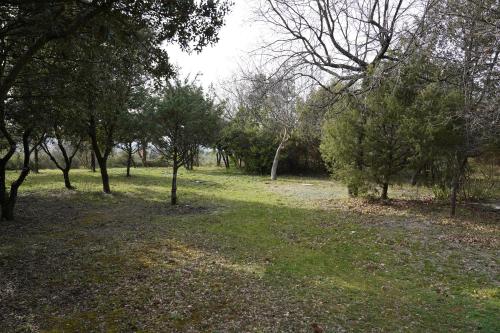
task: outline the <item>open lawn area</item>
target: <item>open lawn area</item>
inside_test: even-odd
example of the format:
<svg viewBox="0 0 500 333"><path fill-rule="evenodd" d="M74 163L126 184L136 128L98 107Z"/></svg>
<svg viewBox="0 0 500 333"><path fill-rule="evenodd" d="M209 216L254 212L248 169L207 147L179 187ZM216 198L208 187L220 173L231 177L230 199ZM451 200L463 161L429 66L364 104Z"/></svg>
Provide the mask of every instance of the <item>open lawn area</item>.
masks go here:
<svg viewBox="0 0 500 333"><path fill-rule="evenodd" d="M500 214L472 205L460 206L455 219L448 218L448 206L425 198L431 196L426 189L391 188L388 194L396 199L386 203L347 198L344 187L328 179L285 177L273 183L266 177L244 175L238 172L206 167L193 171L179 170L179 206L169 205L170 169L132 169L132 178L126 178L124 169L110 169L113 195L101 194L100 174L82 170L72 171L71 175L76 191L65 190L60 172L44 170L38 175L31 174L20 191L16 221L0 223L0 332L313 332L312 324L316 323L326 332L500 332L500 275L499 262Z"/></svg>

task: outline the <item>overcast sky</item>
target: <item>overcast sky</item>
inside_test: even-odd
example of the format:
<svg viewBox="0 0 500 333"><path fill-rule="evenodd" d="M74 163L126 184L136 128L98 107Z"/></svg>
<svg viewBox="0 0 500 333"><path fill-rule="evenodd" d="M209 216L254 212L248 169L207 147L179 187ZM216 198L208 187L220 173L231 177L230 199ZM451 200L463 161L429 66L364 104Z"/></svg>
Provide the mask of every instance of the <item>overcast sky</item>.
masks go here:
<svg viewBox="0 0 500 333"><path fill-rule="evenodd" d="M234 0L234 5L230 13L226 18L226 24L219 33L220 41L214 46L205 48L200 54L188 54L181 51L177 46L168 46L170 60L181 68L181 76L189 75L193 78L196 74L200 74L198 80L204 87L208 87L212 82L217 89L217 83L228 78L238 70L240 64L244 63L248 53L261 45L261 39L264 29L260 26L252 21L252 9L250 3L254 1Z"/></svg>

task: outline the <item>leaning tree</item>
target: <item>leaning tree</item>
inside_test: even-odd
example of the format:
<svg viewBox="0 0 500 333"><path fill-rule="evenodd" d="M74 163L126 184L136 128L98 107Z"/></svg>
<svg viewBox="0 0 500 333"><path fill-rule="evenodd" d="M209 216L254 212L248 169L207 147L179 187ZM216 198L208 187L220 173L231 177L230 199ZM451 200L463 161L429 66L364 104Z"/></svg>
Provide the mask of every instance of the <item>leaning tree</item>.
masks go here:
<svg viewBox="0 0 500 333"><path fill-rule="evenodd" d="M46 118L51 109L51 102L54 92L50 79L46 74L43 64L37 63L31 63L23 68L21 75L22 79L10 90L8 102L4 103L3 125L5 130L0 137L1 149L4 156L0 161L0 202L2 218L9 220L13 219L18 190L30 172L30 155L39 148L46 135ZM9 187L6 182L6 171L7 163L16 151L18 142L21 142L22 164L21 170Z"/></svg>
<svg viewBox="0 0 500 333"><path fill-rule="evenodd" d="M281 153L290 137L297 124L297 117L296 106L298 97L293 80L283 76L275 77L261 73L246 75L240 82L240 86L237 93L238 97L238 104L239 108L243 108L252 122L274 134L277 145L275 152L270 174L272 180L277 180L277 170Z"/></svg>

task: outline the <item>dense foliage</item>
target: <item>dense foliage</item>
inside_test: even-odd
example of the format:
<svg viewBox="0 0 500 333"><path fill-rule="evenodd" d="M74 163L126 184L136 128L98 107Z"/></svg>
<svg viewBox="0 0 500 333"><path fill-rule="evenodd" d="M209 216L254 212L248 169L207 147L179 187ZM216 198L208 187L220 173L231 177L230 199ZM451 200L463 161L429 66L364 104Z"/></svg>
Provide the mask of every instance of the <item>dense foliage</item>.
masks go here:
<svg viewBox="0 0 500 333"><path fill-rule="evenodd" d="M168 78L176 73L168 60L168 55L162 46L164 42L176 43L184 49L200 50L205 46L217 41L217 34L229 9L229 3L225 1L167 1L148 0L36 1L4 1L0 6L0 124L2 156L0 160L0 204L2 208L2 219L12 219L18 190L30 172L30 156L33 151L37 154L41 145L50 155L52 146L59 147L64 163L51 154L53 162L63 171L66 187L72 188L69 179L69 170L84 136L92 150L92 161L97 160L102 178L103 189L106 194L111 192L107 170L107 161L121 138L130 153L131 147L130 138L124 138L123 133L119 128L134 106L134 96L146 82ZM7 165L18 149L21 143L23 154L22 170L8 191L5 175ZM72 132L72 124L83 126ZM70 142L73 147L66 151Z"/></svg>
<svg viewBox="0 0 500 333"><path fill-rule="evenodd" d="M182 49L199 51L218 40L218 32L230 7L229 1L86 0L72 1L5 1L0 7L0 98L0 200L3 219L12 219L18 190L32 169L37 172L41 160L49 160L62 172L65 186L74 190L69 176L71 167L85 165L100 172L104 193L111 193L108 171L109 161L121 150L129 177L137 154L144 166L169 165L174 167L174 177L181 166L191 169L198 164L200 155L214 151L217 165L234 166L251 173L269 173L272 180L285 173L322 173L327 169L335 177L344 181L351 195L379 192L381 199L389 199L389 185L406 182L432 187L438 197L450 196L453 215L458 196L481 197L468 188L473 161L491 160L499 146L498 93L500 78L498 34L498 3L493 0L483 1L409 2L392 0L356 3L355 9L346 1L318 1L313 6L307 2L265 1L261 4L262 18L283 34L283 38L267 45L269 53L278 64L276 69L270 64L243 73L229 88L232 96L222 101L207 95L196 83L181 82L169 60L165 43L177 43ZM5 172L10 165L22 170L8 188ZM354 31L337 35L335 31L348 26ZM172 190L172 204L177 201Z"/></svg>

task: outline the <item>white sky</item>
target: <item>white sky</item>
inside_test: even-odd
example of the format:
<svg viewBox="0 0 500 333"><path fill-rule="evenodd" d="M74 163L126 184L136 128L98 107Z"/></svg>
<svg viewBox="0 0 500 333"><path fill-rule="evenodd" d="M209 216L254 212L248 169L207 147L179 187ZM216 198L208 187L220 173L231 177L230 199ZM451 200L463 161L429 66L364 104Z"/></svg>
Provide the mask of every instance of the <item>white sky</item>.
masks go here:
<svg viewBox="0 0 500 333"><path fill-rule="evenodd" d="M206 88L212 84L217 88L218 83L229 78L237 72L240 65L248 60L248 53L261 45L262 36L264 28L251 20L252 16L252 4L255 1L235 0L231 11L226 18L226 24L221 30L219 34L220 41L212 47L207 47L199 54L194 53L190 54L183 52L175 45L169 45L167 48L172 63L180 67L181 78L188 75L193 78L199 73L198 81Z"/></svg>
<svg viewBox="0 0 500 333"><path fill-rule="evenodd" d="M254 50L261 45L261 37L263 28L256 23L252 22L252 1L238 0L234 0L234 4L230 13L226 18L226 24L221 30L219 34L219 42L213 46L207 47L199 54L193 53L189 54L181 51L176 45L171 45L167 46L171 62L180 67L181 78L188 75L193 78L198 74L198 81L206 88L212 84L217 88L218 83L229 78L238 71L240 64L244 63L248 58L248 53Z"/></svg>

